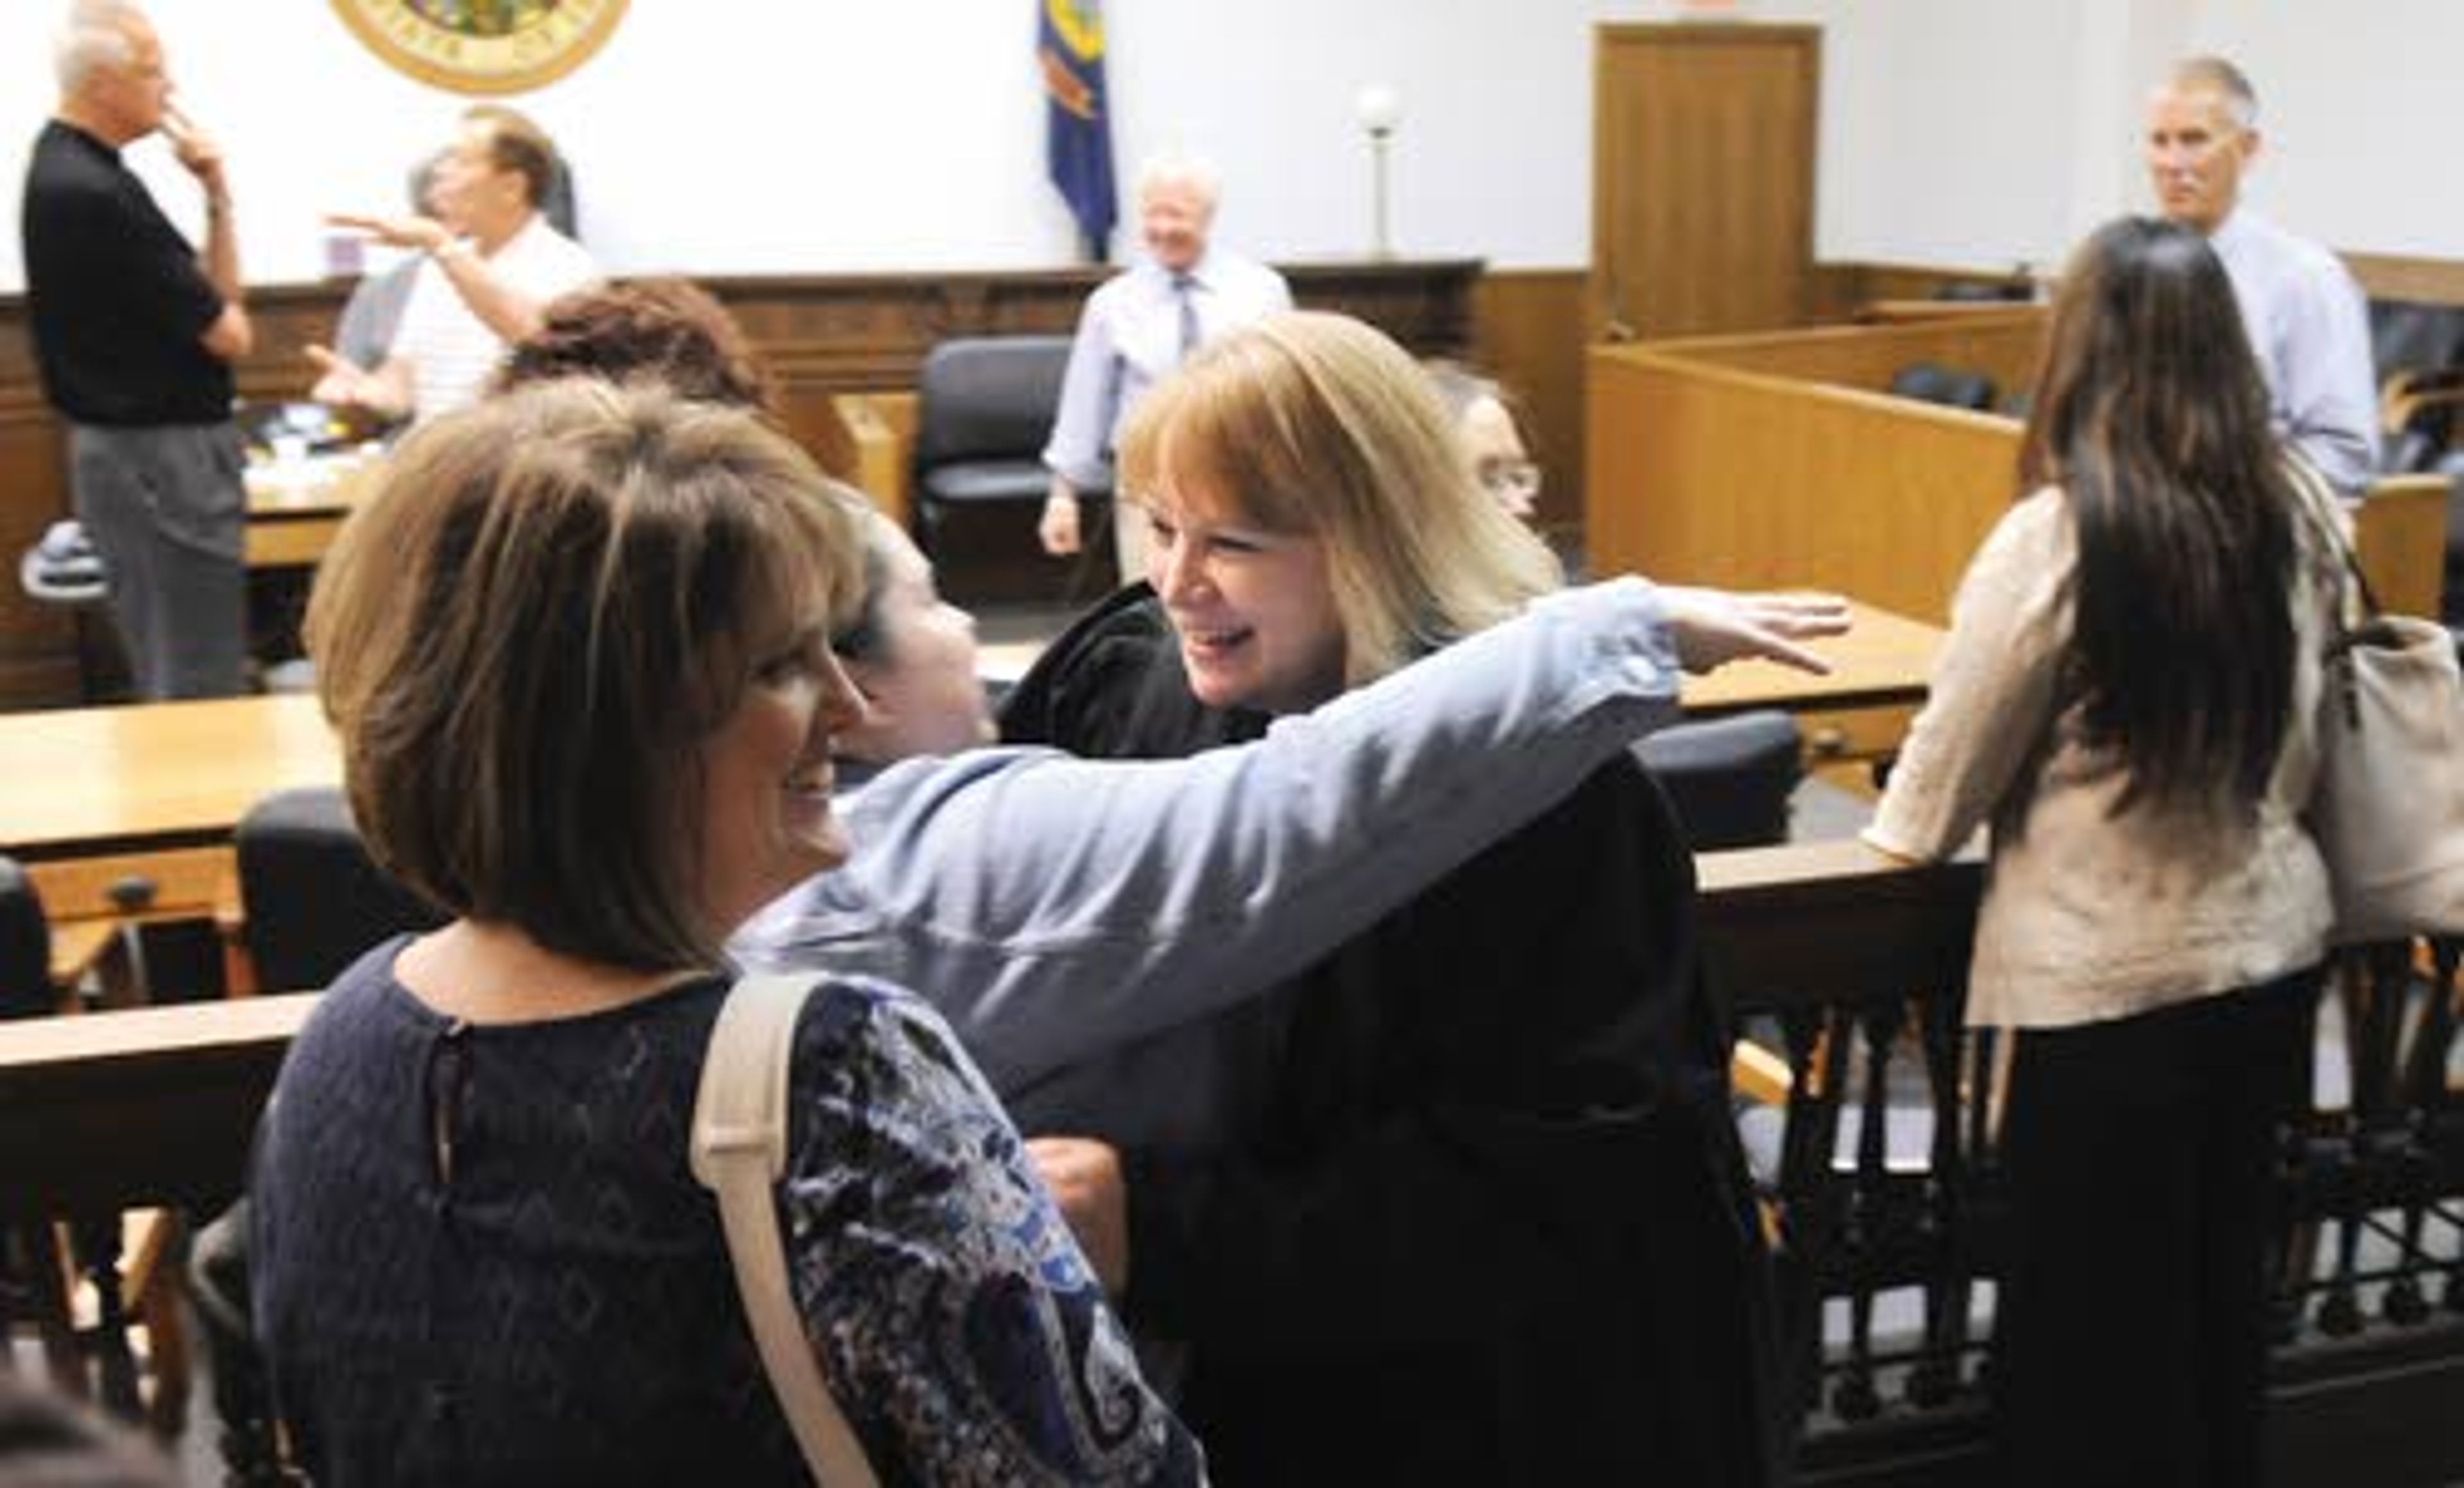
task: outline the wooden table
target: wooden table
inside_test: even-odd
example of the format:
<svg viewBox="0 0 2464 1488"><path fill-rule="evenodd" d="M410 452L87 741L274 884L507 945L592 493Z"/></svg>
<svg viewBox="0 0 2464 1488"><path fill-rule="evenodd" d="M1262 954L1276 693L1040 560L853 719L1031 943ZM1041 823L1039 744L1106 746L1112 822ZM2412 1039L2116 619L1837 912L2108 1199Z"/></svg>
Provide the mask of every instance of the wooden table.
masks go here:
<svg viewBox="0 0 2464 1488"><path fill-rule="evenodd" d="M245 554L249 568L312 567L321 558L343 521L371 486L372 457L353 451L316 457L291 465L254 464L244 473L248 499Z"/></svg>
<svg viewBox="0 0 2464 1488"><path fill-rule="evenodd" d="M1758 708L1780 708L1795 715L1804 733L1809 765L1865 764L1893 754L1925 697L1946 632L1928 624L1851 601L1852 628L1844 635L1813 643L1810 647L1834 665L1831 674L1816 676L1761 660L1732 663L1708 675L1683 678L1680 698L1688 716L1714 717Z"/></svg>
<svg viewBox="0 0 2464 1488"><path fill-rule="evenodd" d="M287 1047L317 998L312 993L21 1020L0 1025L0 1171L11 1174L0 1214L89 1213L150 1204L223 1201L241 1187L252 1134Z"/></svg>
<svg viewBox="0 0 2464 1488"><path fill-rule="evenodd" d="M979 647L978 672L987 683L1014 684L1024 677L1044 649L1045 642L1038 640L981 643Z"/></svg>
<svg viewBox="0 0 2464 1488"><path fill-rule="evenodd" d="M232 832L253 803L279 788L341 782L338 745L313 696L294 694L0 714L0 775L11 786L0 798L0 850L23 863L43 900L48 918L73 952L78 938L138 919L217 918L236 903ZM1689 715L1715 716L1755 708L1781 707L1799 716L1812 764L1859 763L1895 750L1923 696L1943 635L1934 627L1866 605L1854 603L1851 632L1813 646L1835 664L1832 674L1817 677L1763 662L1742 662L1684 682L1682 700ZM986 647L986 674L1016 676L1033 659L1032 644Z"/></svg>
<svg viewBox="0 0 2464 1488"><path fill-rule="evenodd" d="M213 918L236 901L232 830L251 804L275 789L341 781L340 750L313 696L296 694L0 714L0 777L11 784L0 799L0 851L19 860L33 882L55 932L55 965L78 961L97 936L134 920Z"/></svg>
<svg viewBox="0 0 2464 1488"><path fill-rule="evenodd" d="M1733 663L1707 676L1687 676L1682 683L1681 700L1687 716L1715 717L1756 709L1777 708L1796 714L1805 733L1810 762L1862 761L1885 756L1895 749L1925 693L1945 632L1936 626L1851 600L1852 625L1848 634L1813 643L1810 647L1834 665L1832 673L1818 676L1761 660ZM979 670L990 680L1015 682L1033 665L1045 643L1025 640L979 646Z"/></svg>

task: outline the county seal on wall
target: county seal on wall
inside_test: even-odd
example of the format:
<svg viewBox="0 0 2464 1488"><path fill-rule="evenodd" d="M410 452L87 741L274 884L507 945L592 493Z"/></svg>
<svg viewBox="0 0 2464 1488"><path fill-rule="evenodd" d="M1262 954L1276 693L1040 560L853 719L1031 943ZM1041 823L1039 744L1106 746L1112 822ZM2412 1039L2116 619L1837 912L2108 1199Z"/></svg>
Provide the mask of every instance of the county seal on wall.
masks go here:
<svg viewBox="0 0 2464 1488"><path fill-rule="evenodd" d="M560 77L592 55L609 37L624 13L627 0L332 0L335 9L362 41L396 69L437 86L468 94L509 94L534 89Z"/></svg>

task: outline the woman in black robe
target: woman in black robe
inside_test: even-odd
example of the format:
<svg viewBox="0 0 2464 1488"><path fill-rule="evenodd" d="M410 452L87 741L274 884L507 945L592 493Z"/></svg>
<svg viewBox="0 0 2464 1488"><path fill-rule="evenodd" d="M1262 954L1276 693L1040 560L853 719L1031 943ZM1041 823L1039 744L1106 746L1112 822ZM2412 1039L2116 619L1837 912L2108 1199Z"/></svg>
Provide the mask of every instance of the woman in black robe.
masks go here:
<svg viewBox="0 0 2464 1488"><path fill-rule="evenodd" d="M1475 858L1267 1001L1163 1037L1136 1057L1018 1104L1023 1125L1102 1139L1075 1155L1081 1176L1116 1161L1126 1193L1126 1310L1144 1339L1187 1345L1183 1405L1221 1482L1762 1483L1781 1472L1765 1258L1727 1108L1727 1020L1709 999L1695 960L1691 857L1660 792L1638 763L1620 758L1528 828ZM1005 735L1104 757L1170 757L1239 739L1507 616L1558 580L1548 551L1481 490L1422 372L1379 333L1339 317L1304 313L1265 321L1216 342L1141 405L1122 440L1122 491L1147 507L1155 535L1149 578L1073 627L1011 699Z"/></svg>

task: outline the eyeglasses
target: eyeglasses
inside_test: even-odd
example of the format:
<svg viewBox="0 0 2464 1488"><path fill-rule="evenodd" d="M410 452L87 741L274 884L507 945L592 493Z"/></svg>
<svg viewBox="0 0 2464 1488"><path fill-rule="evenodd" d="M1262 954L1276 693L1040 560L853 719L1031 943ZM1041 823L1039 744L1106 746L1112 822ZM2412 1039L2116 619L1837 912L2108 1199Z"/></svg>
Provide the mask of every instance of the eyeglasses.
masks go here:
<svg viewBox="0 0 2464 1488"><path fill-rule="evenodd" d="M1483 487L1498 498L1528 502L1536 498L1542 487L1542 470L1530 460L1489 459L1479 462L1476 473Z"/></svg>

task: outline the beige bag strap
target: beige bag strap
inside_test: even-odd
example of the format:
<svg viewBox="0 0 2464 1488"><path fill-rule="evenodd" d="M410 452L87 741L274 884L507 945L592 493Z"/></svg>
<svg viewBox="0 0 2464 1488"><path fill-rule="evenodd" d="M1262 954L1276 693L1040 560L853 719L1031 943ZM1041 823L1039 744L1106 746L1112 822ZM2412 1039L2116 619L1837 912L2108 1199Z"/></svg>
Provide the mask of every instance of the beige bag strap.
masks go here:
<svg viewBox="0 0 2464 1488"><path fill-rule="evenodd" d="M790 1289L772 1195L787 1157L789 1071L795 1023L814 980L809 974L747 976L735 984L722 1006L706 1053L693 1122L691 1161L695 1179L716 1193L740 1296L768 1375L809 1466L825 1488L873 1488L877 1481L860 1444L830 1392L817 1351L806 1338Z"/></svg>
<svg viewBox="0 0 2464 1488"><path fill-rule="evenodd" d="M2381 613L2376 597L2360 563L2352 527L2353 520L2332 485L2313 465L2298 453L2287 451L2284 462L2300 497L2304 515L2320 538L2322 552L2335 571L2337 618L2340 630L2365 622Z"/></svg>

